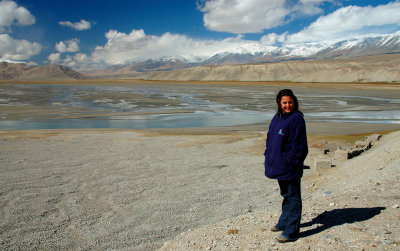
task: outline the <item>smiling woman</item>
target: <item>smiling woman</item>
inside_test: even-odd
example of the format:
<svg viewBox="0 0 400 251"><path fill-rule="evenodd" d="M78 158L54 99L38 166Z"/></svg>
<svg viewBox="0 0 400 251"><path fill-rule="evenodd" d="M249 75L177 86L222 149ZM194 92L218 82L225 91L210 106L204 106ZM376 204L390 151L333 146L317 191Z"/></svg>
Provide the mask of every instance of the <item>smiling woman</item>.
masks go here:
<svg viewBox="0 0 400 251"><path fill-rule="evenodd" d="M286 112L284 113L289 113L293 110L294 106L294 101L292 97L288 96L283 96L280 102L280 104L282 111Z"/></svg>
<svg viewBox="0 0 400 251"><path fill-rule="evenodd" d="M304 161L308 153L308 145L307 140L306 127L303 115L298 109L299 105L296 97L291 89L285 89L278 92L276 98L278 110L277 114L273 117L268 130L266 142L266 148L264 153L265 159L265 175L269 178L277 180L280 188L280 193L283 198L281 214L276 224L271 230L274 232L282 232L282 234L277 238L278 242L285 242L296 241L299 237L302 207L301 190L300 185L303 172Z"/></svg>

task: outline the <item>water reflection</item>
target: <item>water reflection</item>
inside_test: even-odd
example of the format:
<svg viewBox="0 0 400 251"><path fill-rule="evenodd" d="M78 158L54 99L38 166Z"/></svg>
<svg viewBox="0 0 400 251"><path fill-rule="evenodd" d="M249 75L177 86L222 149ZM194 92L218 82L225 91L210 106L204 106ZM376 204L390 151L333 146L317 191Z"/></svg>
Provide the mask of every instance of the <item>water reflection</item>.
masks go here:
<svg viewBox="0 0 400 251"><path fill-rule="evenodd" d="M116 116L99 119L56 119L36 121L29 120L9 121L0 121L0 128L5 130L10 129L14 129L18 130L25 129L47 129L102 128L126 128L137 129L160 128L178 128L201 127L209 127L226 126L250 124L263 122L272 118L273 114L266 114L258 112L207 112L199 111L189 114L166 114L150 115L126 116Z"/></svg>
<svg viewBox="0 0 400 251"><path fill-rule="evenodd" d="M393 123L400 124L400 110L393 110L389 111L387 110L385 111L358 111L336 112L324 112L306 113L307 117L313 120L325 121L329 120L339 122L345 122L349 121L365 123Z"/></svg>
<svg viewBox="0 0 400 251"><path fill-rule="evenodd" d="M275 94L278 87L270 86L255 86L251 87L241 86L172 85L151 85L137 84L126 87L96 86L50 85L24 85L6 84L0 86L0 109L15 106L30 108L35 107L52 110L58 109L59 113L47 113L40 117L32 113L18 120L8 119L12 115L0 111L0 129L45 129L68 128L131 128L135 129L154 128L172 128L195 127L229 126L259 123L269 123L275 112ZM393 93L389 95L382 92L366 91L359 93L355 91L350 91L344 95L340 93L327 94L322 90L299 88L295 92L298 97L307 121L351 122L364 123L383 123L400 124L400 94ZM70 119L59 119L63 117Z"/></svg>

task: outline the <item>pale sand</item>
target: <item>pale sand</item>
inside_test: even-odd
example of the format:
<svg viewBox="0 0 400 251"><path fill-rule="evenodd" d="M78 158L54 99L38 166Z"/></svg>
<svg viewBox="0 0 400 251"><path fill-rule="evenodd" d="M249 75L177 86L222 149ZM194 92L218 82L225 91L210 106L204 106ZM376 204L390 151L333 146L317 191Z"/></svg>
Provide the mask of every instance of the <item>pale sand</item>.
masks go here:
<svg viewBox="0 0 400 251"><path fill-rule="evenodd" d="M210 248L214 250L263 250L280 247L273 241L276 235L267 231L276 220L281 200L276 182L264 178L263 155L266 132L262 130L225 129L213 132L197 129L136 131L130 130L70 130L0 131L0 250L31 249L52 250L56 249L83 250L91 249L136 250L153 250L161 247L166 242L164 249L183 250L201 250ZM302 247L321 248L329 242L330 248L368 246L370 241L381 247L393 247L399 243L398 210L391 207L399 203L399 179L400 133L384 136L382 143L359 158L327 171L306 170L303 186L304 208L304 221L310 220L326 210L356 207L365 208L382 206L388 208L380 214L366 221L345 224L333 227L301 239L295 244L288 244L289 249L295 249L298 244ZM309 166L325 147L334 147L354 141L362 136L310 136L310 154L306 162ZM238 234L228 234L228 230L238 230ZM326 195L325 191L334 191Z"/></svg>

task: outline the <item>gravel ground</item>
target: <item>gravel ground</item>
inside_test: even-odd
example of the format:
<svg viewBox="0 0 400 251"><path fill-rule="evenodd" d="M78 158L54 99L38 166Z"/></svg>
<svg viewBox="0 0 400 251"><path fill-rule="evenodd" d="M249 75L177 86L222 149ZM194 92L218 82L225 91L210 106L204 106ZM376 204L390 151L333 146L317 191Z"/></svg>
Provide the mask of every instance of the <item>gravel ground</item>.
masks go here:
<svg viewBox="0 0 400 251"><path fill-rule="evenodd" d="M0 250L31 249L68 249L72 250L87 249L118 249L153 250L161 246L164 242L189 229L216 222L243 214L251 210L261 211L268 206L268 191L273 190L272 184L266 181L262 174L262 154L243 154L242 150L253 145L260 138L260 134L235 134L178 136L143 134L131 131L80 131L49 132L37 131L16 136L11 133L1 135L0 148Z"/></svg>
<svg viewBox="0 0 400 251"><path fill-rule="evenodd" d="M292 243L279 244L275 238L280 235L269 230L276 222L280 212L276 207L267 207L263 212L249 213L183 233L173 240L165 243L160 250L399 250L400 242L400 229L399 225L400 215L399 207L400 201L399 190L400 145L400 131L386 136L378 143L374 144L373 148L356 158L346 161L335 167L327 170L318 170L305 177L303 184L304 193L302 226L300 239Z"/></svg>
<svg viewBox="0 0 400 251"><path fill-rule="evenodd" d="M164 250L225 250L308 249L317 250L352 249L359 250L363 248L398 249L400 232L399 227L399 175L400 133L394 133L386 136L375 146L363 155L328 170L307 170L303 183L304 207L302 237L298 242L282 245L277 243L269 229L277 220L281 200L276 181L266 179L263 174L264 132L239 132L207 134L184 134L148 131L84 130L40 130L36 131L0 131L0 250L90 250L154 250L160 248ZM315 147L311 149L307 162L310 166L320 152L321 138L311 138L310 145Z"/></svg>

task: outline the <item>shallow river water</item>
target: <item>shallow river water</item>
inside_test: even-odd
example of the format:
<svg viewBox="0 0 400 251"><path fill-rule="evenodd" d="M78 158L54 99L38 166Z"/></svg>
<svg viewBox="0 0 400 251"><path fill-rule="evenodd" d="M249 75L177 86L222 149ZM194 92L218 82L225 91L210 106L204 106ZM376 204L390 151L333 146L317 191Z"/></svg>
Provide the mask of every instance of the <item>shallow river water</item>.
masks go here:
<svg viewBox="0 0 400 251"><path fill-rule="evenodd" d="M276 92L285 87L281 86L263 86L187 84L136 84L120 86L94 84L82 85L60 84L54 85L4 84L0 85L0 129L52 129L85 128L130 128L134 129L157 128L176 128L199 127L230 126L264 123L268 123L276 112L275 97ZM300 86L292 88L299 99L301 109L304 113L307 121L330 122L335 123L350 122L359 123L400 124L400 93L390 90L368 89L364 90L356 89L310 88Z"/></svg>

